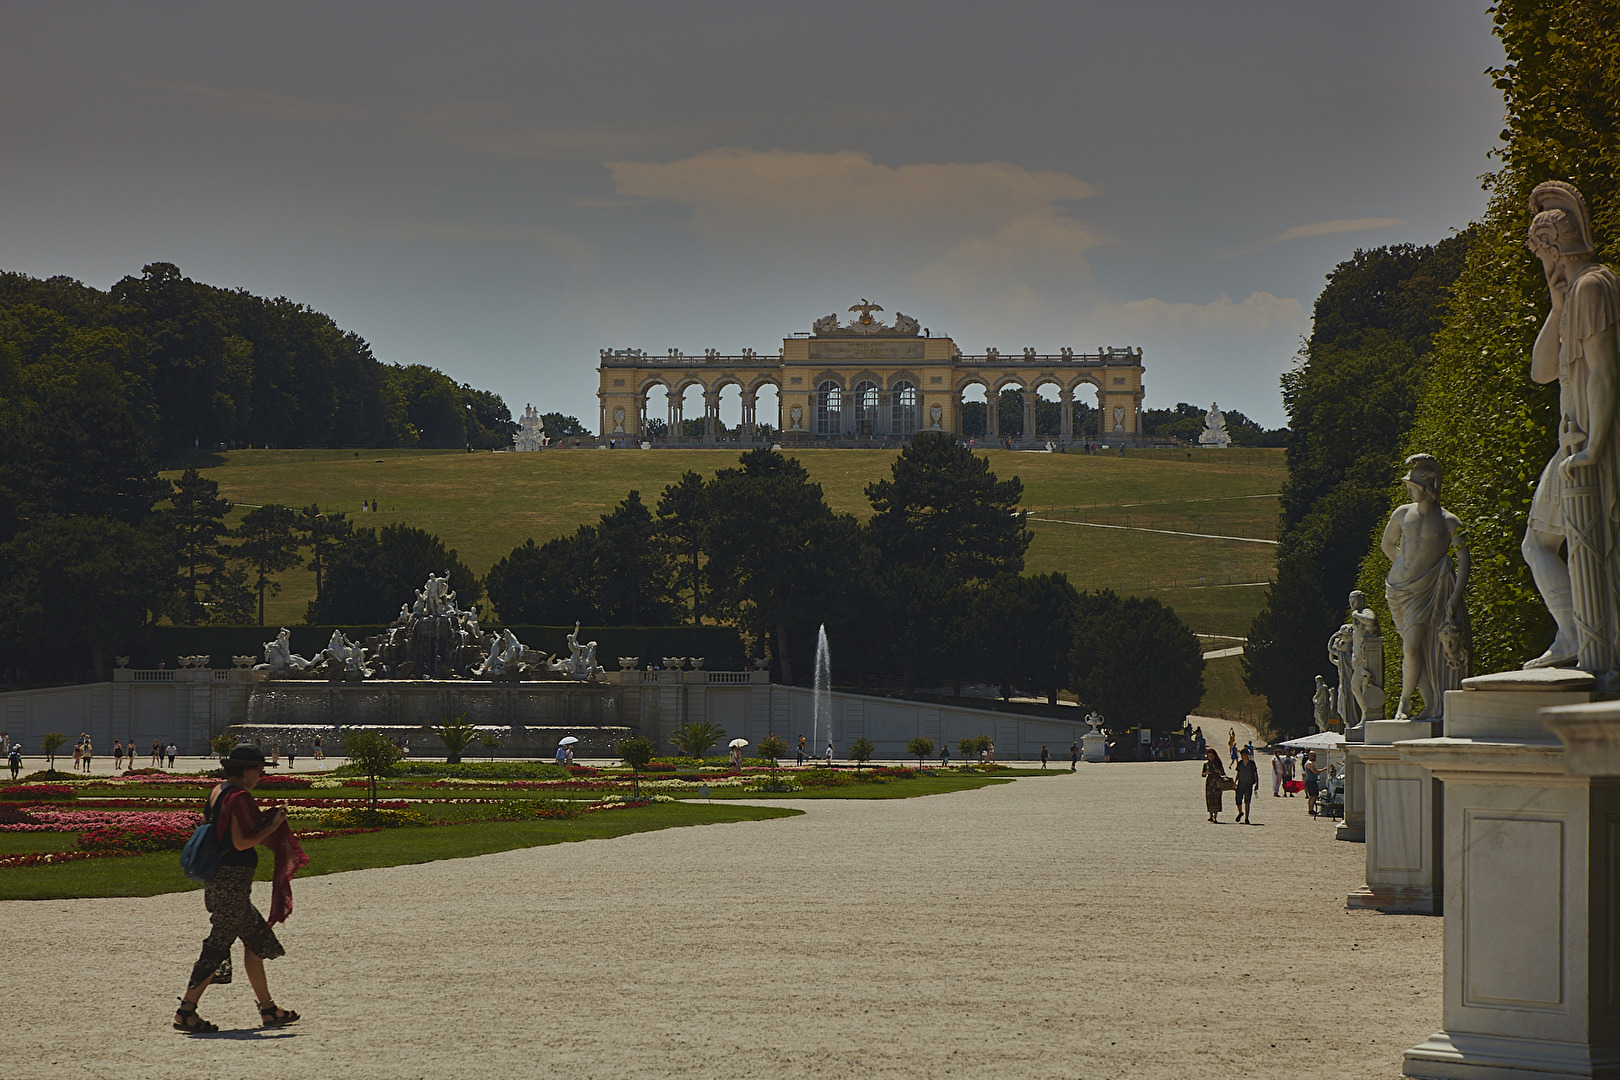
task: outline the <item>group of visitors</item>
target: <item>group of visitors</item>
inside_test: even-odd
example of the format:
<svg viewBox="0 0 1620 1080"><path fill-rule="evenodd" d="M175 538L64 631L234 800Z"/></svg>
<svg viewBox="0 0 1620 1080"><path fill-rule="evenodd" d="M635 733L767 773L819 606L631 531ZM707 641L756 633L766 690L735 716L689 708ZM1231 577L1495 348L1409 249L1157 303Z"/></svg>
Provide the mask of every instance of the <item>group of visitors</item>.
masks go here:
<svg viewBox="0 0 1620 1080"><path fill-rule="evenodd" d="M1220 754L1214 747L1208 748L1202 772L1209 820L1217 824L1223 808L1224 791L1235 792L1238 823L1252 824L1252 800L1260 781L1252 741L1239 748L1235 731L1229 731L1229 750L1234 774L1229 776ZM1302 790L1305 794L1308 813L1314 817L1326 813L1322 800L1330 780L1337 775L1329 766L1318 763L1316 750L1306 751L1301 757L1295 749L1272 750L1273 797L1293 797Z"/></svg>
<svg viewBox="0 0 1620 1080"><path fill-rule="evenodd" d="M376 499L371 499L368 504L368 500L362 500L361 512L378 512L378 503Z"/></svg>

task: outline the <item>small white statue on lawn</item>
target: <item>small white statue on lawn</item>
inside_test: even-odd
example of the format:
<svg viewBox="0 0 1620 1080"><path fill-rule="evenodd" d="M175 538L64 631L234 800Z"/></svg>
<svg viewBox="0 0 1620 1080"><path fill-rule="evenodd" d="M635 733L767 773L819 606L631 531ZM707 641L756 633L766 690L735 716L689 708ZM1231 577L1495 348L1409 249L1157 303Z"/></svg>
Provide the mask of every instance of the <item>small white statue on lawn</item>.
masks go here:
<svg viewBox="0 0 1620 1080"><path fill-rule="evenodd" d="M1205 417L1205 429L1200 435L1198 441L1201 447L1220 449L1230 447L1231 439L1226 427L1224 414L1213 401Z"/></svg>

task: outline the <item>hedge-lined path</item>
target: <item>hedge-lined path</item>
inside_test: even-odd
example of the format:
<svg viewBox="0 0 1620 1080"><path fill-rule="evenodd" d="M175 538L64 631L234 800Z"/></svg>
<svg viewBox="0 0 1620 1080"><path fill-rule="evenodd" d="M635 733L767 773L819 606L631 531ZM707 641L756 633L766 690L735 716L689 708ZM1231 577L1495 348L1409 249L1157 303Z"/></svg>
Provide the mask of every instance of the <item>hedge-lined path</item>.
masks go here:
<svg viewBox="0 0 1620 1080"><path fill-rule="evenodd" d="M269 965L278 1002L309 1017L291 1030L258 1034L246 980L207 993L202 1014L225 1025L228 1036L194 1040L168 1030L169 1012L207 925L199 896L0 903L0 984L8 987L4 1074L10 1077L213 1075L283 1078L559 1076L564 1077L953 1076L1179 1078L1196 1075L1398 1077L1401 1051L1436 1030L1440 1020L1441 920L1344 911L1344 896L1362 880L1363 847L1334 841L1332 823L1307 818L1302 800L1259 799L1259 827L1207 824L1196 762L1104 765L967 792L906 800L797 802L802 818L674 830L297 881L297 911L281 933L290 955Z"/></svg>

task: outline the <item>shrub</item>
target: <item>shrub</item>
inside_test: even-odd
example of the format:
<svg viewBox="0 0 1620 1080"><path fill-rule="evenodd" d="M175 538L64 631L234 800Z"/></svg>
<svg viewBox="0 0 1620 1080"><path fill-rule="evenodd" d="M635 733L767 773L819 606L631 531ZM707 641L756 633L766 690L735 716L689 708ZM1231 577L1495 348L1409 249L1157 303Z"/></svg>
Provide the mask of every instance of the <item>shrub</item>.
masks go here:
<svg viewBox="0 0 1620 1080"><path fill-rule="evenodd" d="M855 781L849 776L834 770L822 769L805 770L794 773L794 778L803 788L825 788L849 786Z"/></svg>
<svg viewBox="0 0 1620 1080"><path fill-rule="evenodd" d="M362 729L347 733L343 739L344 752L351 762L359 766L359 770L368 780L370 805L375 810L377 778L386 774L402 755L401 750L395 746L378 731Z"/></svg>
<svg viewBox="0 0 1620 1080"><path fill-rule="evenodd" d="M787 746L780 736L772 733L760 742L758 749L761 755L769 760L773 773L777 765L777 760L786 754Z"/></svg>
<svg viewBox="0 0 1620 1080"><path fill-rule="evenodd" d="M716 745L725 732L723 728L713 723L690 721L677 729L671 739L672 744L691 758L702 759L706 754L707 750Z"/></svg>
<svg viewBox="0 0 1620 1080"><path fill-rule="evenodd" d="M72 788L56 784L39 784L32 783L0 787L0 800L27 802L48 801L70 801L77 798L77 794Z"/></svg>
<svg viewBox="0 0 1620 1080"><path fill-rule="evenodd" d="M802 790L803 785L798 782L773 776L772 778L759 785L757 790L770 793L788 793ZM820 775L828 775L824 773Z"/></svg>
<svg viewBox="0 0 1620 1080"><path fill-rule="evenodd" d="M466 720L464 714L457 714L445 720L438 726L429 728L444 743L446 750L447 764L460 764L463 750L477 738L477 728Z"/></svg>
<svg viewBox="0 0 1620 1080"><path fill-rule="evenodd" d="M906 747L907 753L917 757L920 769L925 758L929 757L934 753L935 745L932 739L919 736L910 740Z"/></svg>
<svg viewBox="0 0 1620 1080"><path fill-rule="evenodd" d="M220 734L213 737L210 741L210 745L215 754L222 757L229 754L236 744L237 740L231 734Z"/></svg>
<svg viewBox="0 0 1620 1080"><path fill-rule="evenodd" d="M494 753L500 744L500 740L499 736L493 733L487 732L479 737L479 741L489 753L491 761L493 762Z"/></svg>
<svg viewBox="0 0 1620 1080"><path fill-rule="evenodd" d="M33 773L24 775L21 779L25 782L43 782L74 781L82 779L80 775L53 769L38 770Z"/></svg>
<svg viewBox="0 0 1620 1080"><path fill-rule="evenodd" d="M334 810L322 816L318 823L322 829L419 827L428 825L429 821L425 816L415 811L379 809L368 807L358 807Z"/></svg>
<svg viewBox="0 0 1620 1080"><path fill-rule="evenodd" d="M851 743L848 750L849 758L857 763L857 770L865 763L870 761L876 746L868 739L863 737Z"/></svg>
<svg viewBox="0 0 1620 1080"><path fill-rule="evenodd" d="M636 789L639 793L639 771L651 760L655 748L651 740L643 737L636 737L620 741L616 746L616 750L622 760L632 771Z"/></svg>
<svg viewBox="0 0 1620 1080"><path fill-rule="evenodd" d="M396 777L447 778L509 780L519 779L536 780L566 779L569 774L565 768L552 762L534 761L468 762L451 765L443 762L418 761L402 761L391 766L386 775ZM331 774L342 776L365 776L364 769L357 764L346 764L333 770Z"/></svg>
<svg viewBox="0 0 1620 1080"><path fill-rule="evenodd" d="M66 741L66 736L59 732L50 732L43 736L41 746L44 753L47 757L48 769L54 772L54 759L56 752Z"/></svg>
<svg viewBox="0 0 1620 1080"><path fill-rule="evenodd" d="M991 741L987 735L968 737L958 741L958 752L964 762L971 762L976 761L981 753L988 751Z"/></svg>

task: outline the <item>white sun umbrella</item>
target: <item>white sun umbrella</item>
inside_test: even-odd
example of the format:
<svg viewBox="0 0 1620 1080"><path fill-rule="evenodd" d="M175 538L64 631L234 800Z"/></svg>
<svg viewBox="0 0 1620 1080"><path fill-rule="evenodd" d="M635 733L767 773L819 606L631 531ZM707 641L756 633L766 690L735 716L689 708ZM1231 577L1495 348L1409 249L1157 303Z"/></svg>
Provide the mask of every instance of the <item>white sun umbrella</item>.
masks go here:
<svg viewBox="0 0 1620 1080"><path fill-rule="evenodd" d="M559 746L575 744L580 741L577 737L568 736L559 740Z"/></svg>
<svg viewBox="0 0 1620 1080"><path fill-rule="evenodd" d="M749 745L748 740L740 738L732 740L728 745L732 748L740 748Z"/></svg>
<svg viewBox="0 0 1620 1080"><path fill-rule="evenodd" d="M1308 750L1332 750L1344 744L1346 740L1342 734L1331 732L1322 732L1307 736L1283 742L1282 746L1290 748Z"/></svg>

